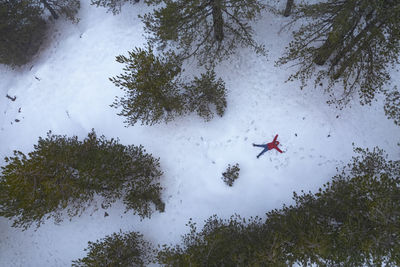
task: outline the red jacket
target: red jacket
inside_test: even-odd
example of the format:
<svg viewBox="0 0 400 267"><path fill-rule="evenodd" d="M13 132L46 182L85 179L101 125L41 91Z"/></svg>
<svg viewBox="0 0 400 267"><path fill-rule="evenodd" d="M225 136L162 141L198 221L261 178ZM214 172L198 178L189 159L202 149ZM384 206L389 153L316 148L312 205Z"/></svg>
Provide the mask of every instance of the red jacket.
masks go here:
<svg viewBox="0 0 400 267"><path fill-rule="evenodd" d="M277 146L279 145L279 141L276 140L278 136L277 134L271 143L267 143L268 149L268 150L275 149L279 152L282 153L283 153Z"/></svg>

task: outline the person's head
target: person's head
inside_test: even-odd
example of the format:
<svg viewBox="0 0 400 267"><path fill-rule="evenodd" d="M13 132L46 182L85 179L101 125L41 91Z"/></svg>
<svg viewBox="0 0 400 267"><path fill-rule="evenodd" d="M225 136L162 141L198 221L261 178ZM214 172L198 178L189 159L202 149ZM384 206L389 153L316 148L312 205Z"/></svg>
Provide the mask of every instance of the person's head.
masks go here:
<svg viewBox="0 0 400 267"><path fill-rule="evenodd" d="M275 141L275 145L279 145L279 141Z"/></svg>

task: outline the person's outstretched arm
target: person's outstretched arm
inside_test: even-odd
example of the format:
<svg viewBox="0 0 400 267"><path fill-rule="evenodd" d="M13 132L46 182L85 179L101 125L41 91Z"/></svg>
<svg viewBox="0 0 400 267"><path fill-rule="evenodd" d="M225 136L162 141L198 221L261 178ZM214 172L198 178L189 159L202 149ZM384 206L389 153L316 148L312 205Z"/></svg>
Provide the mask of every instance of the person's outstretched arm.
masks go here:
<svg viewBox="0 0 400 267"><path fill-rule="evenodd" d="M276 139L277 141L278 133L274 138L272 143L275 143Z"/></svg>
<svg viewBox="0 0 400 267"><path fill-rule="evenodd" d="M276 150L281 153L284 153L276 146L275 145Z"/></svg>

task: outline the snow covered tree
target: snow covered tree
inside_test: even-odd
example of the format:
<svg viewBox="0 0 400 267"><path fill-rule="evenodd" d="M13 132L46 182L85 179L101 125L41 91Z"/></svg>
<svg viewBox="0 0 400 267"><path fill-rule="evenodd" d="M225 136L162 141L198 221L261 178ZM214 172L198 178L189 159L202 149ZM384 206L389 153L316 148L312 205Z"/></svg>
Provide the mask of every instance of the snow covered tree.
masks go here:
<svg viewBox="0 0 400 267"><path fill-rule="evenodd" d="M139 121L143 124L152 125L163 121L168 122L177 117L191 112L195 112L206 120L210 120L213 116L213 107L215 107L216 112L219 116L223 116L226 106L226 98L225 85L221 79L217 79L214 71L210 70L190 82L186 82L182 81L181 76L183 69L181 60L172 52L167 52L159 56L154 55L152 47L150 46L145 50L140 48L136 48L131 52L129 52L129 57L121 56L117 57L117 62L127 64L124 68L124 73L110 79L114 84L125 92L125 97L117 97L112 106L116 108L122 107L122 111L118 115L126 117L126 124L133 125Z"/></svg>
<svg viewBox="0 0 400 267"><path fill-rule="evenodd" d="M36 54L45 36L46 28L45 21L41 18L42 10L36 6L32 5L31 1L25 0L0 0L0 63L15 66L23 65L31 60L32 56Z"/></svg>
<svg viewBox="0 0 400 267"><path fill-rule="evenodd" d="M39 7L43 9L47 9L51 14L54 19L58 19L60 15L64 16L68 19L74 22L78 22L78 18L77 20L76 15L77 14L80 8L80 0L31 0L31 2L32 2Z"/></svg>
<svg viewBox="0 0 400 267"><path fill-rule="evenodd" d="M285 64L292 61L297 62L300 67L296 73L290 76L289 80L300 79L304 87L308 79L315 77L315 86L320 85L332 96L330 102L342 107L358 92L362 104L369 104L377 93L383 91L383 87L390 82L390 67L399 62L400 48L400 2L391 0L348 0L344 1L326 0L311 4L300 4L293 14L295 20L302 20L302 26L294 32L294 40L290 44L285 55L276 63ZM343 86L335 86L339 83Z"/></svg>
<svg viewBox="0 0 400 267"><path fill-rule="evenodd" d="M128 2L134 4L132 3L137 3L140 1L138 0L91 0L91 4L94 5L108 8L108 11L111 11L114 15L119 13L121 12L121 8L124 3Z"/></svg>
<svg viewBox="0 0 400 267"><path fill-rule="evenodd" d="M265 50L263 46L256 43L253 37L253 30L250 23L256 20L264 7L260 0L217 0L203 1L181 0L148 0L147 3L152 4L157 4L164 3L162 7L155 9L153 13L147 14L142 18L146 29L152 36L149 39L154 43L159 44L161 48L165 48L168 44L174 46L179 52L180 59L186 59L191 57L195 57L200 65L206 65L210 66L234 53L235 49L239 46L247 46L251 47L258 53L265 54Z"/></svg>
<svg viewBox="0 0 400 267"><path fill-rule="evenodd" d="M294 194L295 204L268 212L265 222L258 218L246 220L236 216L228 220L222 220L215 216L207 220L203 228L199 232L193 222L189 222L190 232L183 237L183 244L175 246L164 245L157 255L158 262L167 266L289 266L296 263L305 266L311 265L324 266L399 266L400 259L400 161L389 161L382 150L376 148L372 151L357 148L355 151L360 154L353 158L352 162L315 194L311 193Z"/></svg>
<svg viewBox="0 0 400 267"><path fill-rule="evenodd" d="M96 194L101 197L101 208L107 208L118 199L122 199L127 211L131 210L142 217L150 217L153 210L153 203L157 211L164 211L164 204L161 199L161 188L159 181L162 173L159 169L159 160L146 153L142 146L125 146L120 144L114 139L108 140L102 135L99 139L93 130L82 142L75 136L70 138L49 133L45 139L39 138L38 144L34 146L34 151L26 155L19 151L14 151L14 157L5 157L6 165L2 169L0 177L0 215L14 220L13 226L27 228L34 223L39 227L45 219L54 218L56 223L60 222L65 213L71 218L80 214L91 205L97 208L94 198Z"/></svg>
<svg viewBox="0 0 400 267"><path fill-rule="evenodd" d="M128 266L147 266L152 261L154 248L151 243L148 242L143 239L143 235L138 232L129 232L125 233L119 232L121 233L115 233L95 242L88 242L88 247L84 250L89 252L84 258L74 261L72 265L74 267L86 267L109 266L119 266L123 267Z"/></svg>
<svg viewBox="0 0 400 267"><path fill-rule="evenodd" d="M122 107L122 111L118 115L126 117L126 121L129 125L133 125L139 120L144 124L151 125L163 121L167 122L179 115L185 114L185 105L184 100L180 92L181 87L179 77L181 70L181 63L173 52L168 52L160 56L155 56L150 45L147 50L136 48L126 57L121 55L116 58L117 62L127 64L124 68L125 73L110 79L114 84L125 92L125 97L117 98L112 107Z"/></svg>
<svg viewBox="0 0 400 267"><path fill-rule="evenodd" d="M217 79L214 70L210 70L205 73L201 74L201 78L195 77L194 80L184 86L185 87L185 91L184 95L187 103L188 110L191 112L197 112L198 115L208 121L212 119L214 115L213 107L215 108L216 114L222 117L224 113L227 106L225 84L221 78Z"/></svg>

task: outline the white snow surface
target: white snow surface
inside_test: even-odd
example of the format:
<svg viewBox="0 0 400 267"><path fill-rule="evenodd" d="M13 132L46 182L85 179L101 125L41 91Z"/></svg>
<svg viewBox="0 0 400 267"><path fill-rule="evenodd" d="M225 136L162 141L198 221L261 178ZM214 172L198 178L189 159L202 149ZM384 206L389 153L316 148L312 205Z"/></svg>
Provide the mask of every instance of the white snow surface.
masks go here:
<svg viewBox="0 0 400 267"><path fill-rule="evenodd" d="M123 65L116 62L114 57L146 43L142 21L136 16L152 10L143 3L124 6L121 14L114 16L83 1L79 16L82 20L76 25L59 19L46 44L33 62L21 68L13 69L0 64L0 165L5 165L4 156L11 156L14 149L29 153L40 136L45 136L50 129L54 134L78 135L82 140L93 127L99 135L104 134L107 138L118 137L122 144L142 145L160 161L163 172L162 184L165 189L162 195L167 207L164 213L154 213L151 219L140 220L138 216L125 212L123 204L117 203L107 210L110 216L104 218L104 210L90 211L57 225L50 220L39 228L32 227L25 231L11 227L12 221L0 217L0 266L69 266L73 260L84 256L88 241L94 241L117 231L139 231L154 244L179 243L181 235L189 231L185 225L190 217L201 226L206 218L214 214L226 219L235 213L245 216L264 216L267 211L292 203L292 191L315 191L336 174L336 168L344 165L354 156L353 145L368 148L378 146L386 150L391 158L398 159L400 155L397 144L400 136L400 129L384 116L381 97L370 106L361 106L355 99L348 108L340 110L326 104L327 96L318 88L310 86L300 91L298 82L284 82L295 69L288 66L275 67L274 63L280 56L291 39L290 33L279 30L289 19L266 13L255 26L258 41L266 46L269 51L267 59L247 49L239 49L237 53L217 67L217 75L226 82L228 107L224 116L205 122L194 114L180 118L168 124L126 127L116 109L110 107L116 96L123 93L107 79L122 72ZM240 163L240 177L231 188L222 182L221 175L228 164ZM280 148L285 152L269 151L256 160L259 149L250 144L269 142L279 133ZM393 71L392 75L395 85L400 79L399 72ZM189 72L197 72L195 64L188 65ZM16 96L16 101L7 100L6 95Z"/></svg>

